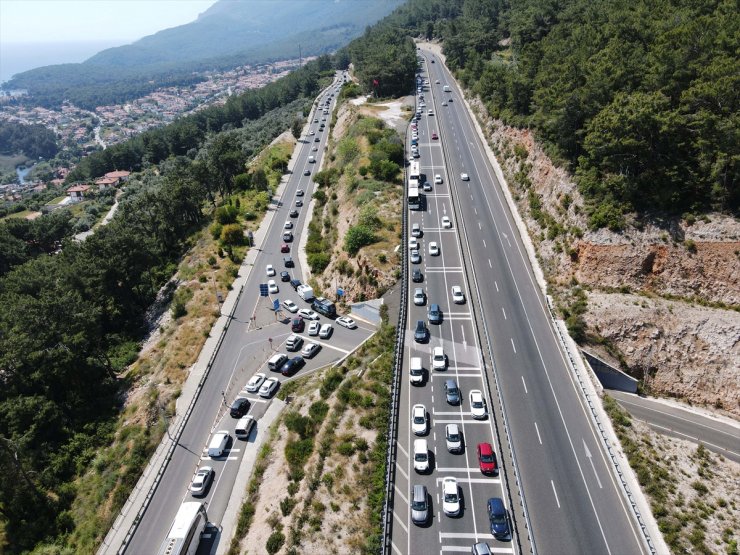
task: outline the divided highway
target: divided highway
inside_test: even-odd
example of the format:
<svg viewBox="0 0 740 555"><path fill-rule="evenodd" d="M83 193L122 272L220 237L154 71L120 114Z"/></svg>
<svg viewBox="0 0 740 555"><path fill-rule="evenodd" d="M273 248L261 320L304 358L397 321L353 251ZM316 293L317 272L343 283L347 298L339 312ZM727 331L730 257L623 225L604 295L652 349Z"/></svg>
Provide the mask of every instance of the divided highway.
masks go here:
<svg viewBox="0 0 740 555"><path fill-rule="evenodd" d="M422 386L410 386L407 363L401 392L392 543L395 553L421 554L469 551L473 543L485 540L496 553L519 553L520 543L493 540L485 506L489 497L501 497L512 515L523 551L529 551L528 534L536 551L559 554L634 554L650 552L605 451L589 411L577 389L555 334L545 300L537 285L511 213L453 78L434 54L424 51L424 78L429 80L429 91L424 91L426 105L418 125L421 172L430 183L438 173L444 181L427 193L425 211L409 213L409 228L418 221L425 232L420 240L424 283L409 283L411 300L415 287L424 286L428 303L439 303L445 315L441 325L430 325L431 337L429 344L416 344L413 338L417 319L427 320L426 307L409 304L406 363L414 356L422 356L429 378ZM504 416L516 459L519 485L525 499L532 531L527 531L508 451L496 454L506 470L497 477L484 476L479 469L475 447L479 441L506 446ZM410 432L411 406L424 402L430 418L429 446L434 454L431 475L420 475L413 471L414 434ZM434 519L426 528L411 523L409 500L413 484L424 484L432 495ZM453 519L440 513L440 481L447 476L456 477L464 499L462 517ZM468 396L471 389L482 389L490 413L499 410L498 394L503 398L505 415L473 421ZM464 454L448 454L443 430L449 421L461 426L464 438ZM442 385L449 377L456 380L462 391L462 406L448 406ZM450 361L445 371L430 370L429 349L442 345ZM460 284L468 302L463 305L452 304L451 286ZM452 229L442 229L439 222L445 214L451 219ZM431 241L440 245L440 256L428 255Z"/></svg>
<svg viewBox="0 0 740 555"><path fill-rule="evenodd" d="M205 503L209 522L219 530L245 452L252 448L256 435L268 431L259 423L271 401L243 389L253 373L262 372L283 382L340 360L376 330L360 321L356 329L347 329L322 316L319 323L333 323L333 334L328 338L309 337L306 332L298 333L307 342L319 343L321 349L293 378L287 378L265 367L266 360L277 352L286 352L283 343L291 333L289 322L294 315L283 310L281 319L276 318L261 322L251 318L268 300L260 297L259 284L275 278L279 291L270 295L270 301L291 299L300 308L310 308L310 304L300 299L289 283L280 281L280 271L288 271L291 278L303 278L298 252L299 238L309 215L309 205L313 189L312 176L319 168L328 138L330 117L342 78L341 72L319 98L309 124L309 133L299 144L292 175L288 178L278 203L270 209L274 211L264 241L257 247L260 251L250 272L229 327L192 413L185 426L174 453L143 517L125 551L132 554L156 553L167 534L179 507L185 501L197 500ZM235 439L234 432L236 419L230 417L227 404L238 396L247 397L251 405L248 413L258 421L247 441ZM190 496L188 487L197 467L210 466L215 470L215 477L205 496L196 499ZM227 430L233 438L224 457L213 459L207 456L207 445L216 430ZM218 533L205 536L197 553L215 552L226 540ZM286 242L283 236L286 222L292 222L293 241ZM284 256L292 256L294 267L284 268ZM268 264L273 265L278 275L268 276L265 269ZM296 210L299 214L290 217L291 210ZM319 129L322 121L326 126L324 130ZM292 357L301 353L285 353Z"/></svg>

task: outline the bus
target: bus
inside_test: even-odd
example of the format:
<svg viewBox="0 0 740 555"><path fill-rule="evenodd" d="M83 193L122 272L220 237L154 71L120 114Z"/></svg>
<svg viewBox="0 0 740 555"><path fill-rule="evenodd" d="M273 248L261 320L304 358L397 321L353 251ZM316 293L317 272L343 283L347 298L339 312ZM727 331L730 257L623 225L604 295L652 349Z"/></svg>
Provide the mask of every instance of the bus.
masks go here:
<svg viewBox="0 0 740 555"><path fill-rule="evenodd" d="M421 196L419 192L419 188L415 186L410 186L408 190L408 208L411 210L420 210L422 207L422 201Z"/></svg>
<svg viewBox="0 0 740 555"><path fill-rule="evenodd" d="M197 551L201 536L208 522L207 514L203 503L197 502L184 502L180 507L173 523L159 551L159 555L194 555Z"/></svg>
<svg viewBox="0 0 740 555"><path fill-rule="evenodd" d="M418 188L421 184L420 161L412 161L408 168L408 183L409 189L414 186Z"/></svg>

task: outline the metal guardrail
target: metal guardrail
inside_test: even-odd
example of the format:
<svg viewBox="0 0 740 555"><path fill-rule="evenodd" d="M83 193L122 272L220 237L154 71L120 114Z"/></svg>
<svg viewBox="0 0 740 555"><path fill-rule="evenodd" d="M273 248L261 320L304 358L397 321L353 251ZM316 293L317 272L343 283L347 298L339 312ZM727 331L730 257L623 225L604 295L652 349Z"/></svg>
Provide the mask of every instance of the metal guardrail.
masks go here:
<svg viewBox="0 0 740 555"><path fill-rule="evenodd" d="M609 442L607 434L598 416L596 408L584 383L585 380L580 371L566 342L561 329L556 322L556 315L549 296L546 299L552 322L562 349L567 356L573 373L577 380L582 395L589 407L591 418L599 433L612 463L612 469L619 480L622 487L622 492L629 503L643 535L644 540L651 553L658 553L651 538L646 524L643 519L638 505L621 470L619 461Z"/></svg>
<svg viewBox="0 0 740 555"><path fill-rule="evenodd" d="M393 378L391 390L391 403L387 436L388 449L386 457L385 496L382 517L383 540L381 544L381 555L391 555L392 517L392 507L394 499L395 477L395 467L397 455L397 438L398 418L404 349L407 313L408 281L408 251L406 244L408 221L407 196L407 170L404 170L404 190L402 210L402 229L401 250L402 268L399 315L396 333L395 350L393 369ZM404 160L407 160L407 154L404 140Z"/></svg>
<svg viewBox="0 0 740 555"><path fill-rule="evenodd" d="M118 555L122 555L126 550L138 527L159 485L169 463L179 442L181 436L198 399L206 380L209 375L216 357L219 351L234 315L245 286L242 285L230 312L226 323L222 331L215 348L207 364L206 369L202 377L197 386L196 391L187 409L181 418L171 442L163 463L158 471L154 481L147 494L144 501L128 531L121 546L117 552Z"/></svg>

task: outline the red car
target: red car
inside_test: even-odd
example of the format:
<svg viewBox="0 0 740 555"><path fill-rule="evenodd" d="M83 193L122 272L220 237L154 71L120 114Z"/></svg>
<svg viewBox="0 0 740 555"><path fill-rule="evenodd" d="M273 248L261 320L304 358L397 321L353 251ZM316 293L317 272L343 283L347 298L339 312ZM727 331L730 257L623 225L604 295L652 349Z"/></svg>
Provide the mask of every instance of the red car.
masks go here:
<svg viewBox="0 0 740 555"><path fill-rule="evenodd" d="M288 244L287 243L283 243L280 250L282 252L280 253L285 253L290 252L290 248Z"/></svg>
<svg viewBox="0 0 740 555"><path fill-rule="evenodd" d="M433 140L437 140L438 138L438 136L436 132L433 132L431 136Z"/></svg>
<svg viewBox="0 0 740 555"><path fill-rule="evenodd" d="M497 465L496 456L490 443L479 443L477 447L477 454L479 463L479 467L482 473L487 474L495 474L497 471Z"/></svg>

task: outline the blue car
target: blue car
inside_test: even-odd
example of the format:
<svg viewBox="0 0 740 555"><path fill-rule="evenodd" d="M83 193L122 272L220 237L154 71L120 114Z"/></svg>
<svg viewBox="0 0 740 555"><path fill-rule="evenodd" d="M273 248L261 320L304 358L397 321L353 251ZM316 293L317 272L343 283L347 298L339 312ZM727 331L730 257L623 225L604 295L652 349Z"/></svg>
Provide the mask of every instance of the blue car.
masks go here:
<svg viewBox="0 0 740 555"><path fill-rule="evenodd" d="M511 540L511 534L508 513L501 498L490 498L487 503L487 511L490 523L491 534L498 540Z"/></svg>

